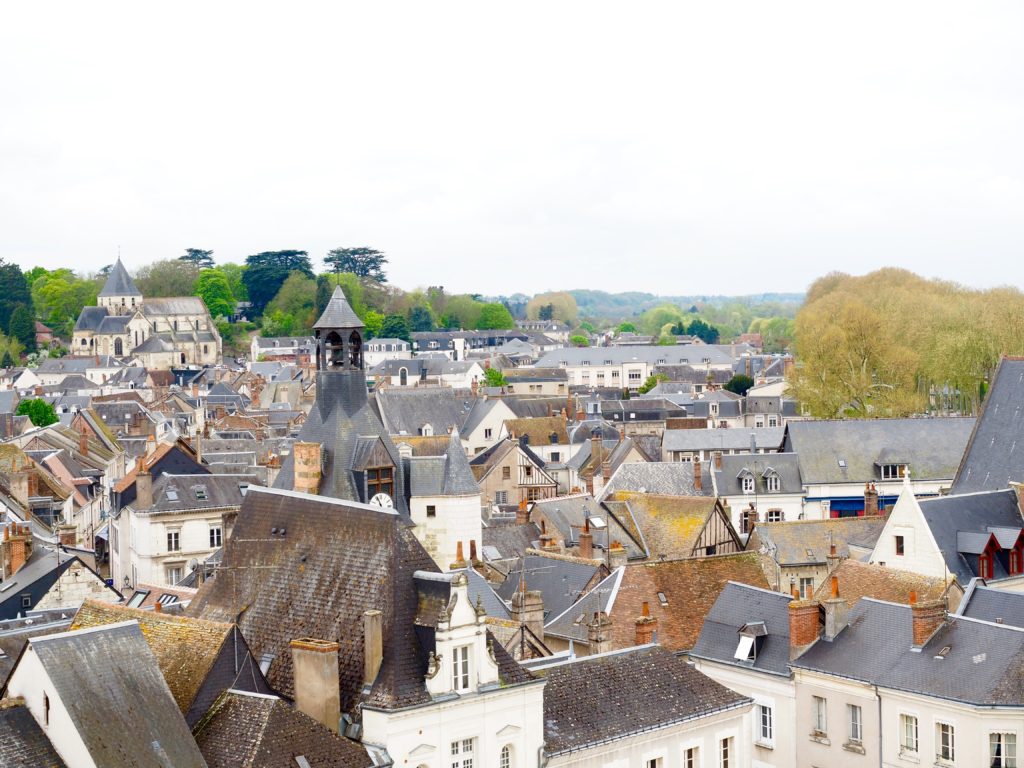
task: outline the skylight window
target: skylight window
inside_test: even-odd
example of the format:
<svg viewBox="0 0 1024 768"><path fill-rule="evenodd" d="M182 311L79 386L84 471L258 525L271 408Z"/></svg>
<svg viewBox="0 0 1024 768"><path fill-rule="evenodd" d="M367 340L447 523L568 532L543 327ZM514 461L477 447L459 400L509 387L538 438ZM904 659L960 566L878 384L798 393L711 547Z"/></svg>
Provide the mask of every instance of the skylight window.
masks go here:
<svg viewBox="0 0 1024 768"><path fill-rule="evenodd" d="M209 499L208 498L206 485L197 485L193 486L193 490L197 499L201 501Z"/></svg>
<svg viewBox="0 0 1024 768"><path fill-rule="evenodd" d="M838 466L842 469L846 469L847 467L847 463L845 459L839 459L838 462Z"/></svg>
<svg viewBox="0 0 1024 768"><path fill-rule="evenodd" d="M755 638L750 635L741 635L739 641L734 657L736 660L746 661L754 659L754 644Z"/></svg>
<svg viewBox="0 0 1024 768"><path fill-rule="evenodd" d="M178 493L177 489L172 487L168 487L165 492L167 500L172 501L178 501L179 499Z"/></svg>

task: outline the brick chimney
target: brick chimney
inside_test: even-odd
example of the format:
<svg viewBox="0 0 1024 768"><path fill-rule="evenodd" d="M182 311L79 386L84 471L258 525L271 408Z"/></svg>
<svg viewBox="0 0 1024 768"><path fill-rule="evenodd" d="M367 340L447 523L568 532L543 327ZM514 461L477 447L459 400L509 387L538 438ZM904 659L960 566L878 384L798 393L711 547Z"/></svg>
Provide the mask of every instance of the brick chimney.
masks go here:
<svg viewBox="0 0 1024 768"><path fill-rule="evenodd" d="M579 542L578 549L579 557L586 559L593 559L593 535L590 529L589 518L584 520L584 526L579 536Z"/></svg>
<svg viewBox="0 0 1024 768"><path fill-rule="evenodd" d="M450 569L453 570L465 568L467 564L464 557L463 542L460 540L456 542L456 554L454 562L450 564Z"/></svg>
<svg viewBox="0 0 1024 768"><path fill-rule="evenodd" d="M222 531L222 545L226 552L234 525L238 516L238 509L225 511L221 513Z"/></svg>
<svg viewBox="0 0 1024 768"><path fill-rule="evenodd" d="M918 602L916 592L911 592L910 597L912 617L913 647L918 648L923 647L943 624L946 617L944 600L935 600Z"/></svg>
<svg viewBox="0 0 1024 768"><path fill-rule="evenodd" d="M517 508L516 517L516 525L522 525L530 523L530 513L529 515L527 500L525 498L521 499Z"/></svg>
<svg viewBox="0 0 1024 768"><path fill-rule="evenodd" d="M470 558L469 560L470 564L480 562L477 554L477 544L475 539L470 539Z"/></svg>
<svg viewBox="0 0 1024 768"><path fill-rule="evenodd" d="M693 464L694 488L698 491L702 491L702 484L703 486L702 475L701 462L699 457L694 457Z"/></svg>
<svg viewBox="0 0 1024 768"><path fill-rule="evenodd" d="M831 596L822 603L825 613L825 629L824 633L825 639L832 641L847 625L847 618L848 608L846 600L839 595L838 577L831 576Z"/></svg>
<svg viewBox="0 0 1024 768"><path fill-rule="evenodd" d="M153 491L153 479L151 473L147 470L142 470L136 476L135 484L136 490L136 498L134 507L137 509L148 509L152 507L154 502Z"/></svg>
<svg viewBox="0 0 1024 768"><path fill-rule="evenodd" d="M0 545L0 569L5 580L15 575L30 557L32 553L32 537L29 524L13 523L4 527L4 537Z"/></svg>
<svg viewBox="0 0 1024 768"><path fill-rule="evenodd" d="M58 526L58 534L59 544L64 547L73 547L77 546L77 528L75 525L63 524Z"/></svg>
<svg viewBox="0 0 1024 768"><path fill-rule="evenodd" d="M292 658L295 699L296 708L335 732L339 733L340 709L339 659L340 645L336 642L309 638L293 639L290 644Z"/></svg>
<svg viewBox="0 0 1024 768"><path fill-rule="evenodd" d="M146 447L146 452L145 456L150 456L154 454L156 450L156 439L154 435L150 434L147 438Z"/></svg>
<svg viewBox="0 0 1024 768"><path fill-rule="evenodd" d="M608 551L609 567L614 570L615 568L626 565L627 559L627 552L623 545L618 540L613 540L610 545Z"/></svg>
<svg viewBox="0 0 1024 768"><path fill-rule="evenodd" d="M372 686L375 681L381 665L383 656L383 636L382 612L378 610L367 610L363 614L364 648L364 686Z"/></svg>
<svg viewBox="0 0 1024 768"><path fill-rule="evenodd" d="M518 590L513 594L511 610L512 621L523 624L541 641L544 637L544 607L542 593L536 590L530 590L522 591Z"/></svg>
<svg viewBox="0 0 1024 768"><path fill-rule="evenodd" d="M635 645L644 645L654 642L657 625L657 619L650 615L649 602L645 601L642 604L641 616L636 619L635 624Z"/></svg>
<svg viewBox="0 0 1024 768"><path fill-rule="evenodd" d="M595 467L600 467L604 457L603 444L601 434L591 434L591 458Z"/></svg>
<svg viewBox="0 0 1024 768"><path fill-rule="evenodd" d="M837 553L837 549L834 540L830 545L829 552L826 558L828 572L833 573L840 564L842 559Z"/></svg>
<svg viewBox="0 0 1024 768"><path fill-rule="evenodd" d="M594 612L592 619L587 625L589 651L591 655L607 652L613 650L612 621L605 611Z"/></svg>
<svg viewBox="0 0 1024 768"><path fill-rule="evenodd" d="M478 377L474 377L471 383L471 393L474 398L478 395L479 385L477 378Z"/></svg>
<svg viewBox="0 0 1024 768"><path fill-rule="evenodd" d="M864 498L864 512L865 516L879 515L879 498L877 490L873 482L865 485Z"/></svg>
<svg viewBox="0 0 1024 768"><path fill-rule="evenodd" d="M191 386L191 395L193 399L197 399L199 396L199 386L197 382L193 382Z"/></svg>
<svg viewBox="0 0 1024 768"><path fill-rule="evenodd" d="M88 431L83 427L79 433L79 453L84 456L89 456Z"/></svg>
<svg viewBox="0 0 1024 768"><path fill-rule="evenodd" d="M790 660L796 659L819 638L819 606L817 602L793 599L789 604Z"/></svg>
<svg viewBox="0 0 1024 768"><path fill-rule="evenodd" d="M315 495L319 492L321 477L321 447L320 443L304 442L294 442L293 447L293 489L297 492Z"/></svg>
<svg viewBox="0 0 1024 768"><path fill-rule="evenodd" d="M722 466L722 452L716 452L713 454L714 466L716 470L721 470Z"/></svg>

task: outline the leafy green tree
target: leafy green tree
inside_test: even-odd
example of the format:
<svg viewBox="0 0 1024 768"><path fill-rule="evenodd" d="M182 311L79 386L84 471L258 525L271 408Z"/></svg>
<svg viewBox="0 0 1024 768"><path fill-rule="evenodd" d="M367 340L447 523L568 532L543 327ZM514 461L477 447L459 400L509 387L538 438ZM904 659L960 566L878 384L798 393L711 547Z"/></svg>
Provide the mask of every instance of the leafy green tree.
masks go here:
<svg viewBox="0 0 1024 768"><path fill-rule="evenodd" d="M551 302L542 306L538 313L538 319L546 321L552 320L554 315L554 306Z"/></svg>
<svg viewBox="0 0 1024 768"><path fill-rule="evenodd" d="M502 371L493 367L485 369L484 376L485 386L490 387L503 387L507 385L507 381Z"/></svg>
<svg viewBox="0 0 1024 768"><path fill-rule="evenodd" d="M660 382L670 380L667 374L651 374L638 389L639 394L646 394L656 387Z"/></svg>
<svg viewBox="0 0 1024 768"><path fill-rule="evenodd" d="M29 309L25 304L18 304L14 309L11 315L8 330L8 335L18 340L28 352L36 351L35 322Z"/></svg>
<svg viewBox="0 0 1024 768"><path fill-rule="evenodd" d="M321 316L328 304L333 293L333 287L330 278L325 275L318 275L316 283L315 314L318 319Z"/></svg>
<svg viewBox="0 0 1024 768"><path fill-rule="evenodd" d="M177 259L168 259L155 262L141 268L135 276L135 284L146 298L190 296L194 294L195 284L199 274L199 269L195 264Z"/></svg>
<svg viewBox="0 0 1024 768"><path fill-rule="evenodd" d="M717 344L720 338L719 331L711 325L698 318L695 318L691 320L686 329L686 333L692 336L699 338L707 344Z"/></svg>
<svg viewBox="0 0 1024 768"><path fill-rule="evenodd" d="M595 328L592 323L588 321L584 321L579 324L579 329L591 334L595 333Z"/></svg>
<svg viewBox="0 0 1024 768"><path fill-rule="evenodd" d="M204 302L213 318L222 317L230 318L234 311L235 302L227 278L224 273L216 269L203 269L199 274L194 291Z"/></svg>
<svg viewBox="0 0 1024 768"><path fill-rule="evenodd" d="M5 350L2 359L0 359L0 368L7 369L14 367L14 360L11 355L9 350Z"/></svg>
<svg viewBox="0 0 1024 768"><path fill-rule="evenodd" d="M405 318L401 315L392 314L384 317L377 335L383 338L396 338L404 340L411 343L411 337L409 327Z"/></svg>
<svg viewBox="0 0 1024 768"><path fill-rule="evenodd" d="M329 251L324 261L335 273L349 272L363 278L368 278L380 283L388 281L383 268L388 260L384 253L368 247L357 247L353 248L339 248Z"/></svg>
<svg viewBox="0 0 1024 768"><path fill-rule="evenodd" d="M299 271L293 271L286 279L273 299L266 307L266 311L280 313L294 319L292 330L286 331L285 335L291 335L309 332L316 320L315 313L315 305L317 289L316 281Z"/></svg>
<svg viewBox="0 0 1024 768"><path fill-rule="evenodd" d="M30 287L34 284L35 280L49 273L44 267L37 266L24 273L26 281Z"/></svg>
<svg viewBox="0 0 1024 768"><path fill-rule="evenodd" d="M213 250L208 250L192 248L186 248L185 252L182 256L178 257L180 261L188 262L200 269L210 269L214 267L213 254Z"/></svg>
<svg viewBox="0 0 1024 768"><path fill-rule="evenodd" d="M248 295L246 287L242 279L246 268L245 266L231 262L218 265L216 269L224 274L231 289L233 299L237 302L248 301Z"/></svg>
<svg viewBox="0 0 1024 768"><path fill-rule="evenodd" d="M623 322L618 326L617 331L619 333L636 333L636 326L631 322Z"/></svg>
<svg viewBox="0 0 1024 768"><path fill-rule="evenodd" d="M366 336L366 340L382 336L381 330L385 316L374 310L367 310L362 317L365 326Z"/></svg>
<svg viewBox="0 0 1024 768"><path fill-rule="evenodd" d="M445 308L448 320L444 325L449 329L469 329L479 327L480 317L484 304L468 295L457 295L449 298Z"/></svg>
<svg viewBox="0 0 1024 768"><path fill-rule="evenodd" d="M6 262L0 259L0 328L9 328L12 314L19 304L24 305L30 309L30 317L33 303L28 282L21 270L16 264Z"/></svg>
<svg viewBox="0 0 1024 768"><path fill-rule="evenodd" d="M429 310L423 306L415 306L410 309L409 316L409 325L412 332L424 332L434 330L434 323Z"/></svg>
<svg viewBox="0 0 1024 768"><path fill-rule="evenodd" d="M41 399L27 399L20 402L16 411L16 415L27 415L32 423L38 427L44 427L59 421L53 405Z"/></svg>
<svg viewBox="0 0 1024 768"><path fill-rule="evenodd" d="M48 272L44 270L36 276L31 285L31 293L35 310L38 316L59 335L70 335L76 321L84 306L95 306L101 281L91 278L80 278L72 270L63 268Z"/></svg>
<svg viewBox="0 0 1024 768"><path fill-rule="evenodd" d="M578 334L570 337L569 341L572 346L579 347L589 347L590 343L588 338L583 335Z"/></svg>
<svg viewBox="0 0 1024 768"><path fill-rule="evenodd" d="M556 320L568 324L574 323L578 315L578 309L576 301L571 293L564 291L543 293L533 297L526 305L526 316L531 319Z"/></svg>
<svg viewBox="0 0 1024 768"><path fill-rule="evenodd" d="M749 376L742 374L736 374L724 385L724 389L739 395L745 396L749 390L754 384L754 380Z"/></svg>
<svg viewBox="0 0 1024 768"><path fill-rule="evenodd" d="M255 315L261 315L292 272L298 271L311 280L314 276L307 251L291 250L256 253L246 257L246 268L242 276L242 281L247 291L248 299L253 305Z"/></svg>
<svg viewBox="0 0 1024 768"><path fill-rule="evenodd" d="M485 304L482 308L480 314L477 324L477 328L482 330L503 329L509 329L513 328L515 324L512 315L504 305L499 302Z"/></svg>

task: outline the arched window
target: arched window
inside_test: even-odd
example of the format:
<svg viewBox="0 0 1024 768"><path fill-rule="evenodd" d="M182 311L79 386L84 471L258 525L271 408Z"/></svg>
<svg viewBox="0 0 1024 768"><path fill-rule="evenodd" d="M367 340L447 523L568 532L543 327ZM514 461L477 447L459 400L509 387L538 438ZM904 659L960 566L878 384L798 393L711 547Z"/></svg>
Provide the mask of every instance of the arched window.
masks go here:
<svg viewBox="0 0 1024 768"><path fill-rule="evenodd" d="M506 745L502 747L500 754L499 768L512 768L512 749L510 745Z"/></svg>
<svg viewBox="0 0 1024 768"><path fill-rule="evenodd" d="M180 361L182 365L186 364L186 356L184 352L183 351L180 355Z"/></svg>
<svg viewBox="0 0 1024 768"><path fill-rule="evenodd" d="M123 343L121 338L116 338L114 342L114 356L123 356Z"/></svg>
<svg viewBox="0 0 1024 768"><path fill-rule="evenodd" d="M400 386L407 386L408 382L408 370L404 367L400 369L399 376L399 380Z"/></svg>
<svg viewBox="0 0 1024 768"><path fill-rule="evenodd" d="M203 354L206 355L208 354L208 345L204 344L203 347Z"/></svg>
<svg viewBox="0 0 1024 768"><path fill-rule="evenodd" d="M86 346L87 344L87 342L85 338L82 338L81 340L81 344L82 346Z"/></svg>
<svg viewBox="0 0 1024 768"><path fill-rule="evenodd" d="M337 332L333 331L325 338L326 363L330 367L343 367L344 363L344 349L342 339Z"/></svg>
<svg viewBox="0 0 1024 768"><path fill-rule="evenodd" d="M353 368L358 369L362 368L362 343L360 334L356 331L352 331L349 338L350 352L350 360Z"/></svg>

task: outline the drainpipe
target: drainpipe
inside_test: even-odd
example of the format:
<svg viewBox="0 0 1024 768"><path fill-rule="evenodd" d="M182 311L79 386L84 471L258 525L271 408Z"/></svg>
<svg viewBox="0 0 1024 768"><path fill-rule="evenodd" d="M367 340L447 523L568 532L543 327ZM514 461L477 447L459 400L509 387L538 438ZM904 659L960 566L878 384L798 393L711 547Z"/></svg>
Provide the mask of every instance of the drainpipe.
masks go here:
<svg viewBox="0 0 1024 768"><path fill-rule="evenodd" d="M882 728L883 726L882 713L882 704L877 684L873 685L877 702L878 730L879 768L884 768Z"/></svg>

